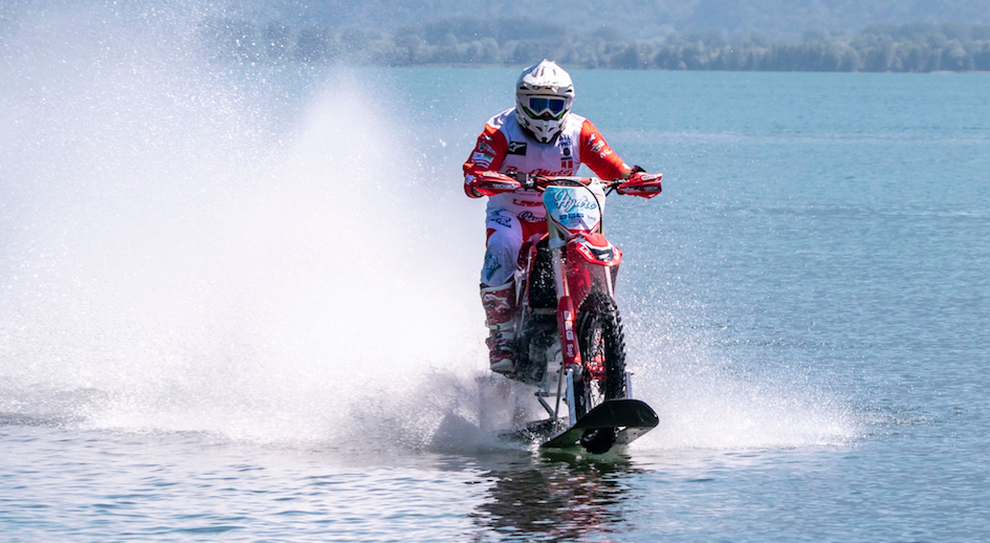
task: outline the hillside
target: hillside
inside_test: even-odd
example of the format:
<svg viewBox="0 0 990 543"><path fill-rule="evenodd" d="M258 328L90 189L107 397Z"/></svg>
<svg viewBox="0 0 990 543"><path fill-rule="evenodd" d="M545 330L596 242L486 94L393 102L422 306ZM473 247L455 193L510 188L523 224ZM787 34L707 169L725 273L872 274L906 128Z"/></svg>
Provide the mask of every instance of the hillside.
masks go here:
<svg viewBox="0 0 990 543"><path fill-rule="evenodd" d="M971 25L990 25L990 0L614 0L607 2L584 0L528 0L509 2L486 0L387 0L306 2L301 0L270 0L242 3L231 15L262 23L277 19L288 24L312 23L339 29L350 26L390 31L409 25L416 26L440 20L468 17L481 20L526 18L542 25L566 27L572 33L594 32L604 26L618 29L624 36L634 39L646 39L671 32L686 33L713 30L723 32L729 41L740 41L755 33L777 41L795 40L808 30L853 34L871 25L901 25L916 23L964 22Z"/></svg>

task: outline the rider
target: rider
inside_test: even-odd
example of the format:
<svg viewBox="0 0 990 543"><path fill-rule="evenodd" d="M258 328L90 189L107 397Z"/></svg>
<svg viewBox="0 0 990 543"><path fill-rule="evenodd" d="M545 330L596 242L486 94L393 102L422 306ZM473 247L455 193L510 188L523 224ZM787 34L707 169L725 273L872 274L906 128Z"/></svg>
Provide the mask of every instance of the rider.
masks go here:
<svg viewBox="0 0 990 543"><path fill-rule="evenodd" d="M630 179L635 182L644 173L642 168L629 166L613 152L591 121L570 112L574 94L571 77L553 61L545 60L523 70L516 84L516 105L492 117L486 124L469 159L463 166L466 194L471 198L489 197L487 208L487 245L481 277L481 296L491 334L488 340L491 371L512 373L515 363L511 342L513 337L512 321L516 303L514 276L518 266L518 255L524 240L535 234L547 233L545 212L539 192L520 188L519 182L509 175L517 172L542 176L573 176L583 162L601 179Z"/></svg>

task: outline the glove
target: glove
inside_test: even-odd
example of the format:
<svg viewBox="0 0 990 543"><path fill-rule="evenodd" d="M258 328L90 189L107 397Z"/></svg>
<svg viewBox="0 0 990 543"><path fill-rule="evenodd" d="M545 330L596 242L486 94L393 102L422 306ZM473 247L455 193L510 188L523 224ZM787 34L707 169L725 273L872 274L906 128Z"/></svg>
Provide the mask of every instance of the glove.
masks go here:
<svg viewBox="0 0 990 543"><path fill-rule="evenodd" d="M616 187L616 191L620 194L638 196L649 199L659 194L662 190L661 182L662 174L652 174L646 173L640 166L634 166L632 174L628 180L620 184Z"/></svg>
<svg viewBox="0 0 990 543"><path fill-rule="evenodd" d="M492 171L485 171L477 175L468 175L465 180L467 187L478 196L492 196L501 193L514 191L521 188L521 184L516 180L503 174Z"/></svg>

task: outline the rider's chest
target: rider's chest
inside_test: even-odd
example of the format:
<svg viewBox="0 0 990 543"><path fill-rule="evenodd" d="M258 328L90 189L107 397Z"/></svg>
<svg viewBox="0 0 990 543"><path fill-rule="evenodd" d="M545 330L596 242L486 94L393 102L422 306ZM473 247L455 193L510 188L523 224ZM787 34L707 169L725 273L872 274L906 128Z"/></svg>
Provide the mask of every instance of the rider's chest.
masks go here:
<svg viewBox="0 0 990 543"><path fill-rule="evenodd" d="M530 174L552 176L573 175L579 165L574 139L563 135L551 144L541 144L534 141L522 139L508 142L508 151L500 169L504 172L522 171Z"/></svg>

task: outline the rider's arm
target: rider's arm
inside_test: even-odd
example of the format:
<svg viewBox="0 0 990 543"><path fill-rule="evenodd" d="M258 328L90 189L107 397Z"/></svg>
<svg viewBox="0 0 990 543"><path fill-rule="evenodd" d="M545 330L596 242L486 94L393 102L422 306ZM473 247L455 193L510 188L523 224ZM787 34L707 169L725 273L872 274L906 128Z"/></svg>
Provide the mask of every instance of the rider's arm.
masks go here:
<svg viewBox="0 0 990 543"><path fill-rule="evenodd" d="M499 130L490 124L486 124L484 131L479 135L476 145L468 161L464 163L463 170L465 175L464 190L468 197L479 198L485 194L478 190L480 182L486 179L503 175L496 172L508 152L508 143L504 134Z"/></svg>
<svg viewBox="0 0 990 543"><path fill-rule="evenodd" d="M589 120L583 120L580 136L580 161L592 169L599 178L608 180L615 179L628 179L633 171L611 148L594 125Z"/></svg>
<svg viewBox="0 0 990 543"><path fill-rule="evenodd" d="M582 128L581 135L580 160L586 164L602 179L608 180L621 179L626 180L616 188L619 193L651 198L661 193L661 180L662 174L648 174L639 165L631 168L618 157L601 136L597 130L589 121L585 120Z"/></svg>

